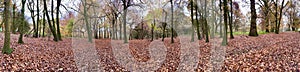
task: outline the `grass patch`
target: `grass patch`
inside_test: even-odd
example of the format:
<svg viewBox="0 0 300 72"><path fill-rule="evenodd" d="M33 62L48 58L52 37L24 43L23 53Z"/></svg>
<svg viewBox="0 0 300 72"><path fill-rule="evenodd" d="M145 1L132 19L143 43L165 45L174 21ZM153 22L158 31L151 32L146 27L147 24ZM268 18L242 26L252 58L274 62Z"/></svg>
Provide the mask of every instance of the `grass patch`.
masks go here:
<svg viewBox="0 0 300 72"><path fill-rule="evenodd" d="M233 32L233 35L248 35L250 33L248 32ZM268 33L264 31L258 31L258 33L259 35L266 34Z"/></svg>

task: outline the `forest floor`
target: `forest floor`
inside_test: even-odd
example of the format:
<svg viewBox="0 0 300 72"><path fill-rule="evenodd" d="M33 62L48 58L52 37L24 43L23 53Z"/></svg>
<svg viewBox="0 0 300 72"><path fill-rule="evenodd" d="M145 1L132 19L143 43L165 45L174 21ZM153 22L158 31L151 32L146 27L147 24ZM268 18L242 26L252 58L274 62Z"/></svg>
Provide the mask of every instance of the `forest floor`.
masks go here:
<svg viewBox="0 0 300 72"><path fill-rule="evenodd" d="M122 41L114 41L107 39L101 39L95 40L92 44L85 42L85 40L73 38L66 38L59 42L55 42L46 38L24 38L25 44L17 44L18 35L11 35L11 47L15 51L10 55L0 54L0 71L68 71L87 71L85 70L94 71L102 70L109 71L131 71L133 70L148 71L140 68L150 68L155 71L159 72L163 71L196 71L200 72L207 71L276 71L291 71L300 72L300 33L296 32L285 32L278 34L274 34L272 33L261 35L257 37L242 36L244 35L237 36L233 39L229 39L228 46L220 46L221 38L212 39L210 43L206 43L201 39L196 45L185 41L189 41L191 39L180 38L176 38L173 44L170 43L170 38L166 38L164 42L160 40L156 40L152 42L148 40L130 40L128 44L122 44ZM125 65L128 64L134 64L133 62L140 62L144 63L148 66L132 67L137 65ZM134 61L132 62L120 62L130 56L128 53L132 54ZM3 33L0 33L0 50L3 47L4 37ZM194 64L186 64L185 61L190 61L191 58ZM155 48L165 47L165 50L155 49ZM124 51L128 49L130 52L115 52L118 51ZM163 58L156 58L159 60L155 62L156 57L165 57ZM187 65L195 65L196 68ZM162 63L158 67L157 63ZM192 48L196 48L196 50L192 50ZM123 59L122 56L126 56ZM192 57L196 55L197 57Z"/></svg>

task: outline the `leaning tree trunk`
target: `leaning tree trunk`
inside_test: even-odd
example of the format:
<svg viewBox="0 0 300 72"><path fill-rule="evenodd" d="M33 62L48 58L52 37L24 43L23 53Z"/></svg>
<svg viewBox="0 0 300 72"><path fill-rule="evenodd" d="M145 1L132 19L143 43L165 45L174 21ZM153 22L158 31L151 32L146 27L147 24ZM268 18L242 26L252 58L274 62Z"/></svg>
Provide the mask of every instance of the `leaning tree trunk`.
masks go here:
<svg viewBox="0 0 300 72"><path fill-rule="evenodd" d="M47 5L46 0L44 0L44 8L47 19L49 26L51 32L52 32L54 39L54 41L58 41L58 39L56 35L55 29L51 24L50 17L47 10Z"/></svg>
<svg viewBox="0 0 300 72"><path fill-rule="evenodd" d="M250 2L251 8L251 24L249 36L258 36L256 25L256 18L257 18L255 6L255 0L250 0L251 4Z"/></svg>
<svg viewBox="0 0 300 72"><path fill-rule="evenodd" d="M5 5L4 14L4 18L5 30L5 34L4 45L2 49L2 53L5 54L11 54L13 50L14 49L10 48L10 22L9 24L10 20L10 8L11 0L5 0L4 5Z"/></svg>
<svg viewBox="0 0 300 72"><path fill-rule="evenodd" d="M55 33L55 35L54 38L55 36L54 41L59 41L58 37L55 26L54 12L54 2L55 1L51 0L51 5L52 3L51 8L51 14L53 26L52 26Z"/></svg>

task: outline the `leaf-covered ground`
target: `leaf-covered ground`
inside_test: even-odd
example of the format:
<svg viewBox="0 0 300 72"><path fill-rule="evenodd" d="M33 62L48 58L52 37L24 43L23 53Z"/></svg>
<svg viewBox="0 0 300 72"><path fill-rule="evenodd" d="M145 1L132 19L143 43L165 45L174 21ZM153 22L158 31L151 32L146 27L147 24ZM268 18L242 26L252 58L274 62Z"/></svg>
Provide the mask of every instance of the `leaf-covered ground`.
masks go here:
<svg viewBox="0 0 300 72"><path fill-rule="evenodd" d="M235 39L230 39L227 47L220 46L221 39L212 39L210 43L205 43L203 40L199 41L199 59L198 63L197 68L182 68L192 71L197 71L201 72L206 71L213 71L217 70L226 71L289 71L300 72L300 33L296 32L283 32L285 33L275 34L271 33L269 34L261 35L257 37L241 36L236 36ZM92 70L102 69L108 71L130 71L120 64L118 62L114 56L113 49L111 44L111 40L105 39L98 40L94 40L94 46L84 43L72 43L72 39L66 38L62 41L58 42L54 42L48 38L24 38L25 44L17 44L18 35L11 35L12 39L11 46L15 51L10 55L0 54L0 71L69 71L73 71ZM156 71L159 72L168 71L172 72L178 70L180 65L180 54L181 56L180 50L182 46L179 39L175 39L175 43L173 44L170 43L170 38L166 38L164 42L167 52L165 60L162 64ZM141 62L146 62L151 59L148 45L152 42L148 40L129 40L129 46L130 52L136 61ZM0 47L2 48L3 44L4 36L1 32L0 37ZM97 52L94 54L91 52Z"/></svg>

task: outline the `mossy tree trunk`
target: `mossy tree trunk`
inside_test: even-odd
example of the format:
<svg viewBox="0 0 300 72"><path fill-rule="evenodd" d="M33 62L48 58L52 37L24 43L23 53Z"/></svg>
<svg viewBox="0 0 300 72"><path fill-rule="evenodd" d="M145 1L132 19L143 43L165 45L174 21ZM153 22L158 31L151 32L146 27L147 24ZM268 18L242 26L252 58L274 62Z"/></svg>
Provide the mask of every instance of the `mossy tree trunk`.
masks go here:
<svg viewBox="0 0 300 72"><path fill-rule="evenodd" d="M10 22L9 24L10 20L10 8L11 0L5 0L4 5L5 5L4 14L4 18L5 32L4 47L3 45L2 52L4 54L11 54L13 51L12 47L11 49L10 46Z"/></svg>

